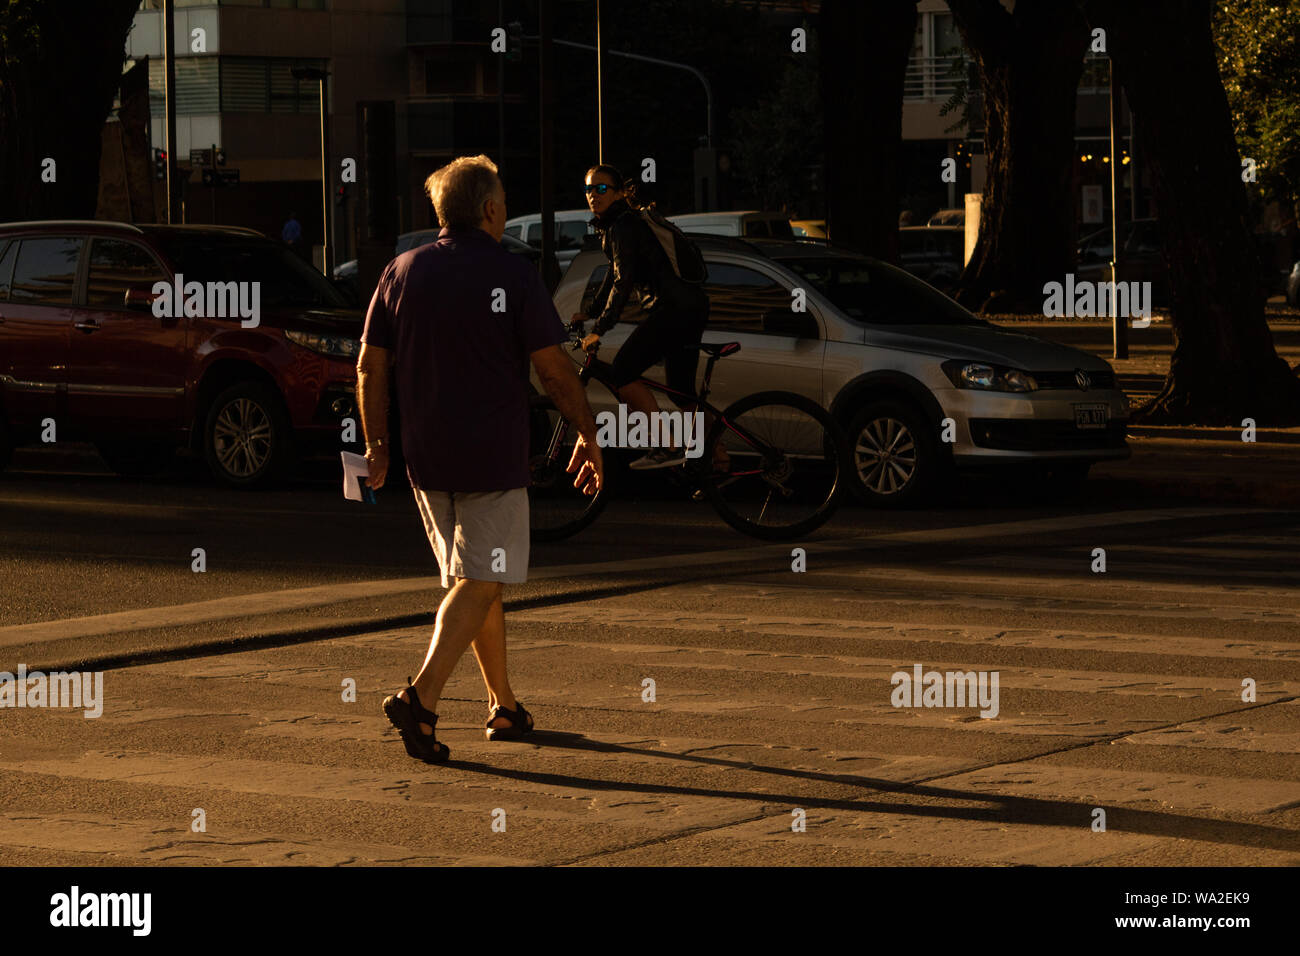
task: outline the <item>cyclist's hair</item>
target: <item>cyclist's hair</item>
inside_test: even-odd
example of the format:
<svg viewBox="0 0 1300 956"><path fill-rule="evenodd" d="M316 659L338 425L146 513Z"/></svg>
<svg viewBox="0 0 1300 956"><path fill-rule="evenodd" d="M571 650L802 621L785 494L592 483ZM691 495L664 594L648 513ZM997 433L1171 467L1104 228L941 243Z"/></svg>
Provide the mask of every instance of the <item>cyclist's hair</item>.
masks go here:
<svg viewBox="0 0 1300 956"><path fill-rule="evenodd" d="M452 229L473 229L479 226L483 218L483 206L486 200L504 195L503 185L498 175L498 167L485 155L457 157L430 175L425 183L425 190L431 199L440 225Z"/></svg>
<svg viewBox="0 0 1300 956"><path fill-rule="evenodd" d="M633 180L624 178L621 172L614 166L607 164L599 164L589 168L586 174L587 178L599 172L612 180L615 188L623 190L625 200L633 209L653 208L654 202L646 203L638 198L636 185Z"/></svg>

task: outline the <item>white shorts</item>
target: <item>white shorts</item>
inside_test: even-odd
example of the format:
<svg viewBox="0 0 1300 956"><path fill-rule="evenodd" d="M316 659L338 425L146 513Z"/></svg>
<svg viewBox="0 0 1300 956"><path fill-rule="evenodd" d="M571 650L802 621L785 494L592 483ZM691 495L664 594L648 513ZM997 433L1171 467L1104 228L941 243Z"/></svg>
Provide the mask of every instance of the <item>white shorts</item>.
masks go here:
<svg viewBox="0 0 1300 956"><path fill-rule="evenodd" d="M428 491L413 489L425 530L440 565L443 588L450 588L458 578L507 583L524 583L527 579L530 539L528 494L526 488L492 492L450 492Z"/></svg>

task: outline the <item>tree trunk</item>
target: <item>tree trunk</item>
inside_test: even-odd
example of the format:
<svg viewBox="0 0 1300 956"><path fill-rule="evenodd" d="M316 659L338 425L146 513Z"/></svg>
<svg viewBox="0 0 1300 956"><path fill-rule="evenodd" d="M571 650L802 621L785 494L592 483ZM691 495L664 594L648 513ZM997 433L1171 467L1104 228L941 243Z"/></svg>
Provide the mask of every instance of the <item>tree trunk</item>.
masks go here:
<svg viewBox="0 0 1300 956"><path fill-rule="evenodd" d="M916 0L822 0L819 25L828 234L835 243L884 259L897 260L903 83L917 19Z"/></svg>
<svg viewBox="0 0 1300 956"><path fill-rule="evenodd" d="M1247 216L1248 205L1226 96L1218 71L1211 27L1211 0L1085 0L1091 22L1107 31L1108 49L1132 107L1151 172L1151 183L1162 229L1171 290L1174 351L1164 387L1155 400L1134 414L1134 420L1240 426L1243 418L1253 418L1257 425L1300 422L1300 380L1277 354L1264 313L1265 294Z"/></svg>
<svg viewBox="0 0 1300 956"><path fill-rule="evenodd" d="M0 13L0 184L0 221L51 218L93 218L97 199L102 130L121 77L126 37L140 2L133 0L12 0Z"/></svg>
<svg viewBox="0 0 1300 956"><path fill-rule="evenodd" d="M987 169L978 242L962 278L957 300L973 308L997 311L1042 312L1044 284L1050 281L1062 282L1075 263L1075 211L1071 187L1077 90L1089 37L1086 21L1073 4L1019 2L1011 14L995 0L949 0L949 7L979 71L984 114Z"/></svg>

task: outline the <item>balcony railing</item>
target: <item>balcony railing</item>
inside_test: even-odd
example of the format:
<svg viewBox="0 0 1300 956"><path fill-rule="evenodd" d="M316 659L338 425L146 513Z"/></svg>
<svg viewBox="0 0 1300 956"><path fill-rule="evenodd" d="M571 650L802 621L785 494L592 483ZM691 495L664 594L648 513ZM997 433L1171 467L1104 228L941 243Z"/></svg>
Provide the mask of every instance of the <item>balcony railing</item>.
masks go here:
<svg viewBox="0 0 1300 956"><path fill-rule="evenodd" d="M904 101L945 101L967 81L966 58L961 55L931 57L912 57L906 68L904 84Z"/></svg>

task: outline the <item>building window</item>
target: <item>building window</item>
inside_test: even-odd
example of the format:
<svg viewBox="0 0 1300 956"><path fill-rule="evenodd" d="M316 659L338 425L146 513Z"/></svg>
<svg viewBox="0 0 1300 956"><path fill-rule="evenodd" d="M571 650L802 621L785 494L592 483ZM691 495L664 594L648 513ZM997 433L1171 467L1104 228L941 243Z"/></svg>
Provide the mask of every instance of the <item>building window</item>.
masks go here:
<svg viewBox="0 0 1300 956"><path fill-rule="evenodd" d="M453 59L431 56L425 60L426 86L426 95L473 94L478 92L477 71L477 62L469 59Z"/></svg>
<svg viewBox="0 0 1300 956"><path fill-rule="evenodd" d="M219 65L217 56L201 57L177 57L175 61L176 93L176 113L181 114L208 114L218 112L219 92ZM162 59L150 58L149 65L150 110L153 117L163 117L165 110L165 88L164 63Z"/></svg>
<svg viewBox="0 0 1300 956"><path fill-rule="evenodd" d="M292 70L298 67L327 68L327 61L284 58L262 58L222 57L221 62L221 112L276 112L317 113L319 108L319 83L314 80L298 80L293 77Z"/></svg>

